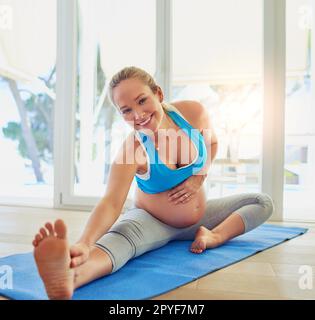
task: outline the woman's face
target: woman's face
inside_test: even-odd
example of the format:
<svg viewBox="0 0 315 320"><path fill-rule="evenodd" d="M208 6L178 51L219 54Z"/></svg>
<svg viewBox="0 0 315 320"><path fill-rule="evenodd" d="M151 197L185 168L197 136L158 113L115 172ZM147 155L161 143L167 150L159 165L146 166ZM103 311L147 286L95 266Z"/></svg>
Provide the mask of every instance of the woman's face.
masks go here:
<svg viewBox="0 0 315 320"><path fill-rule="evenodd" d="M155 132L159 128L162 121L164 113L161 104L163 100L163 94L161 89L159 87L155 95L152 91L149 86L145 85L142 81L136 78L124 80L113 90L113 100L125 121L136 130L151 130Z"/></svg>

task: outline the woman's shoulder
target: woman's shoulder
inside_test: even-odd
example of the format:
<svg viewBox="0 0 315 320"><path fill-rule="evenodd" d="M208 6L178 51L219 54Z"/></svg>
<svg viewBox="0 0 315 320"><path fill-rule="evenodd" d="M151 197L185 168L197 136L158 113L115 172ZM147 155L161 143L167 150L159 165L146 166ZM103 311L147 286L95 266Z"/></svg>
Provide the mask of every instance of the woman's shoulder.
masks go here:
<svg viewBox="0 0 315 320"><path fill-rule="evenodd" d="M218 142L217 137L214 129L212 125L210 114L206 107L200 103L196 101L184 100L186 101L180 101L172 103L173 106L179 110L190 124L195 128L197 128L205 138L206 144L213 144Z"/></svg>
<svg viewBox="0 0 315 320"><path fill-rule="evenodd" d="M173 102L170 104L173 105L184 117L192 126L196 128L200 128L206 109L205 108L200 102L192 100L183 100L179 101Z"/></svg>

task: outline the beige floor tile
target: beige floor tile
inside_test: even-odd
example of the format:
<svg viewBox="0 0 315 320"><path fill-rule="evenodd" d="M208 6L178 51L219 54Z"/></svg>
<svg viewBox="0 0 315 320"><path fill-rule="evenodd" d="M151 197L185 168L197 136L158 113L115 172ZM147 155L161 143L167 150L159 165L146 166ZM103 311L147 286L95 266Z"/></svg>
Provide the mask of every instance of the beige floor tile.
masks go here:
<svg viewBox="0 0 315 320"><path fill-rule="evenodd" d="M275 276L275 273L270 263L250 262L246 262L248 261L244 260L240 262L225 268L216 271L217 274L240 274L238 273L245 274L262 275L271 276Z"/></svg>
<svg viewBox="0 0 315 320"><path fill-rule="evenodd" d="M295 299L315 299L315 288L311 290L304 290L300 289L299 284L300 275L298 276L281 276L273 277L242 274L222 274L220 275L214 274L207 277L198 282L197 289L213 291L211 290L225 291L237 293L242 293L268 296L269 297L281 297Z"/></svg>
<svg viewBox="0 0 315 320"><path fill-rule="evenodd" d="M9 246L13 243L18 244L31 245L34 238L35 233L31 235L27 235L11 234L4 234L0 233L0 243L1 243L6 246L11 247ZM70 243L71 243L78 239L78 235L74 236L72 235L68 237Z"/></svg>
<svg viewBox="0 0 315 320"><path fill-rule="evenodd" d="M278 252L272 253L262 252L260 253L252 256L248 258L247 259L248 262L261 262L275 264L292 264L315 265L315 254L302 254L294 253Z"/></svg>
<svg viewBox="0 0 315 320"><path fill-rule="evenodd" d="M305 273L304 269L300 267L304 266L306 265L300 264L271 264L271 266L276 276L297 276ZM307 267L309 267L315 277L315 265L307 265Z"/></svg>
<svg viewBox="0 0 315 320"><path fill-rule="evenodd" d="M4 297L0 296L0 300L10 300Z"/></svg>
<svg viewBox="0 0 315 320"><path fill-rule="evenodd" d="M32 251L32 245L28 245L19 243L0 243L0 257L3 257L11 255L18 253L26 253Z"/></svg>
<svg viewBox="0 0 315 320"><path fill-rule="evenodd" d="M275 253L296 254L315 254L315 244L312 246L296 246L293 244L285 243L287 244L279 245L269 249L267 252L274 254Z"/></svg>
<svg viewBox="0 0 315 320"><path fill-rule="evenodd" d="M8 246L12 243L29 244L31 244L33 238L31 236L20 234L6 234L0 233L0 243L7 244Z"/></svg>
<svg viewBox="0 0 315 320"><path fill-rule="evenodd" d="M196 281L193 281L187 284L182 286L181 288L188 289L196 289L197 287L198 280L194 280Z"/></svg>
<svg viewBox="0 0 315 320"><path fill-rule="evenodd" d="M282 300L287 298L264 295L252 294L243 293L239 292L232 292L213 290L195 290L179 288L175 290L159 296L152 299L153 300Z"/></svg>
<svg viewBox="0 0 315 320"><path fill-rule="evenodd" d="M300 239L293 239L291 243L289 244L292 245L300 247L303 247L307 246L314 247L314 240Z"/></svg>

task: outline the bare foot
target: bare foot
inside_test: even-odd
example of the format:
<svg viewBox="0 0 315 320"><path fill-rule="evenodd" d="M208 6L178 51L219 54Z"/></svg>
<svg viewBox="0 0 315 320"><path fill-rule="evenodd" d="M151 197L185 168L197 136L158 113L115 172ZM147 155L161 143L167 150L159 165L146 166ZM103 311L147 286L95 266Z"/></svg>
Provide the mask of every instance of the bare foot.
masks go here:
<svg viewBox="0 0 315 320"><path fill-rule="evenodd" d="M71 299L74 288L74 270L70 268L70 261L71 263L69 243L66 238L66 226L62 220L57 220L53 226L51 223L46 223L45 228L41 228L33 241L34 249L34 256L39 273L45 285L47 294L50 299Z"/></svg>
<svg viewBox="0 0 315 320"><path fill-rule="evenodd" d="M209 230L203 226L200 226L196 233L195 239L191 246L190 251L194 253L201 253L208 248L214 248L218 246L223 243L221 236L217 233L215 233Z"/></svg>

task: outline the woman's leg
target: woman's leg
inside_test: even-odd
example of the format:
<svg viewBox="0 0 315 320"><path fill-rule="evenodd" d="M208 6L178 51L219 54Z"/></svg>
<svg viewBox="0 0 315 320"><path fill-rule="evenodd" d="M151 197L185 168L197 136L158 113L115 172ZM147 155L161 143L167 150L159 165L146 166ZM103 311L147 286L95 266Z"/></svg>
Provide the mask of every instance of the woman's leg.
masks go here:
<svg viewBox="0 0 315 320"><path fill-rule="evenodd" d="M74 268L74 290L96 279L100 278L109 274L112 272L112 263L110 258L108 254L104 251L96 247L92 247L87 261L78 267Z"/></svg>
<svg viewBox="0 0 315 320"><path fill-rule="evenodd" d="M246 193L214 199L208 199L205 214L199 222L191 227L185 228L174 228L161 222L142 209L135 208L128 211L113 226L97 243L87 263L77 268L75 273L76 277L75 288L94 279L116 271L131 259L153 249L163 246L171 240L195 240L192 245L192 252L199 253L208 248L212 248L222 244L234 237L247 232L255 228L265 222L271 215L274 209L273 201L267 194L259 193Z"/></svg>
<svg viewBox="0 0 315 320"><path fill-rule="evenodd" d="M142 209L134 208L122 214L104 236L99 239L91 250L88 260L83 264L75 268L70 268L70 247L66 235L67 230L66 226L62 220L56 221L55 225L48 223L46 225L47 231L42 228L33 241L35 258L40 275L45 285L46 291L50 299L70 299L75 289L96 279L117 271L119 269L131 259L151 250L161 247L173 239L181 230L167 225L158 220Z"/></svg>
<svg viewBox="0 0 315 320"><path fill-rule="evenodd" d="M245 225L243 220L237 212L233 212L233 213L217 226L210 230L203 226L199 227L196 233L194 241L191 246L191 251L195 253L200 253L209 248L214 248L223 244L227 241L241 234L245 233Z"/></svg>
<svg viewBox="0 0 315 320"><path fill-rule="evenodd" d="M182 240L195 239L192 245L192 252L199 253L208 248L212 248L222 244L230 239L247 232L255 228L265 222L272 214L275 207L272 200L267 194L261 193L245 193L213 199L209 199L207 202L205 215L198 223L179 234L175 239Z"/></svg>
<svg viewBox="0 0 315 320"><path fill-rule="evenodd" d="M146 252L162 246L169 242L180 230L167 225L158 220L142 209L137 208L133 208L123 213L119 218L103 237L100 238L92 248L88 260L83 264L75 268L74 290L79 287L96 279L115 272L128 262L129 260Z"/></svg>
<svg viewBox="0 0 315 320"><path fill-rule="evenodd" d="M151 250L158 248L173 240L192 240L196 234L194 250L203 250L211 246L211 240L214 233L226 241L242 233L250 231L268 219L271 215L274 208L272 200L267 194L243 194L208 200L205 215L197 224L187 228L175 228L168 225L155 218L143 209L134 208L121 215L107 233L97 241L87 262L74 270L70 268L70 251L69 244L66 238L66 227L62 220L58 220L53 227L50 223L45 225L47 229L42 228L33 241L35 258L39 272L44 282L48 296L54 299L70 299L74 289L95 279L116 271L131 259ZM204 239L197 246L196 242L198 235L200 241L202 228L208 229L202 235Z"/></svg>
<svg viewBox="0 0 315 320"><path fill-rule="evenodd" d="M109 229L107 233L96 242L95 246L108 254L112 263L112 269L110 273L114 273L127 263L130 260L147 252L165 245L180 233L181 229L170 226L162 222L154 217L149 213L142 209L134 208L121 215L119 220Z"/></svg>

